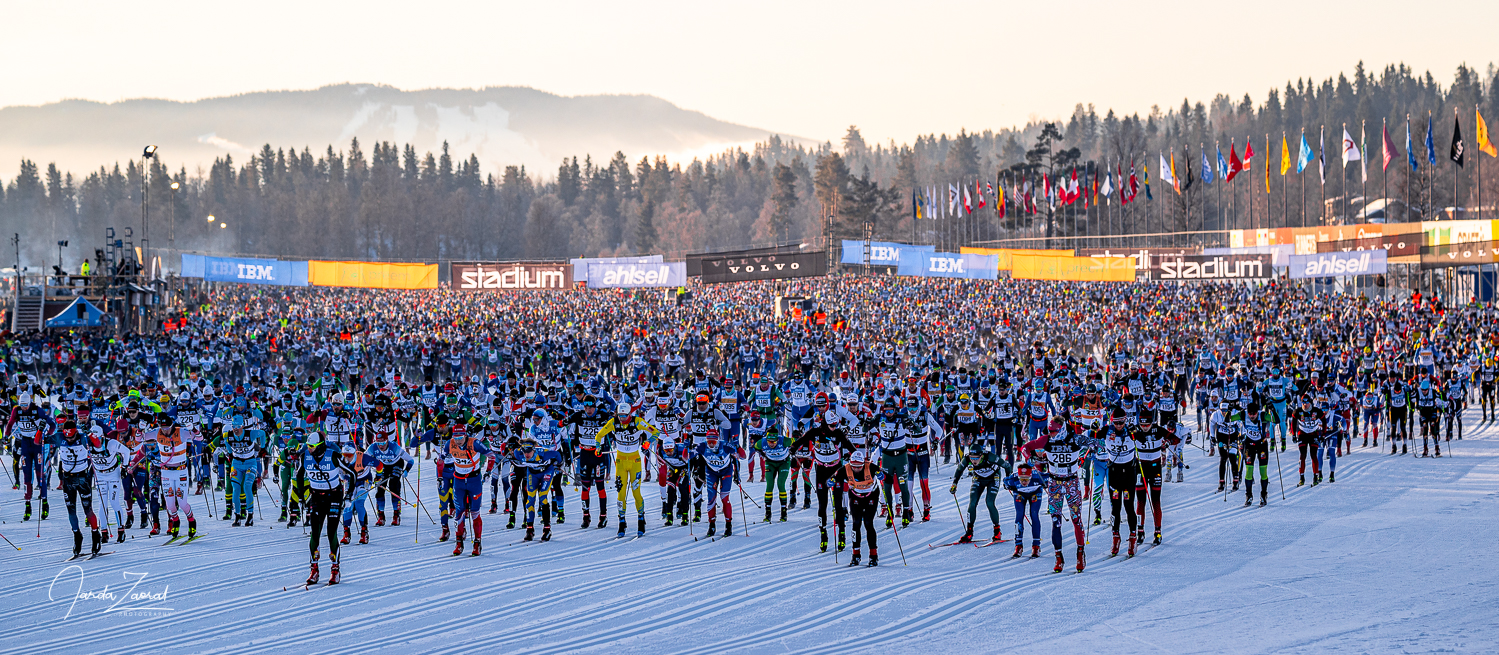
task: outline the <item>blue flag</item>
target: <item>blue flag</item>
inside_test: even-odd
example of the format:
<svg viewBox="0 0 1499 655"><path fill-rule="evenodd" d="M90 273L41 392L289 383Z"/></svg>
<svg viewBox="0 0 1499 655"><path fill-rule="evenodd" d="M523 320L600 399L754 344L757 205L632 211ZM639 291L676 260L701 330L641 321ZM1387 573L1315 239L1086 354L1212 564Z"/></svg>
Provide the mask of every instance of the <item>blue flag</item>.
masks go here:
<svg viewBox="0 0 1499 655"><path fill-rule="evenodd" d="M1303 131L1301 136L1301 140L1297 163L1297 173L1301 174L1313 159L1314 153L1307 140Z"/></svg>
<svg viewBox="0 0 1499 655"><path fill-rule="evenodd" d="M1226 180L1229 172L1229 167L1221 152L1221 146L1214 144L1217 150L1218 170L1220 179Z"/></svg>
<svg viewBox="0 0 1499 655"><path fill-rule="evenodd" d="M1410 126L1409 117L1407 117L1405 144L1405 148L1407 152L1409 164L1413 172L1418 170L1419 166L1412 147L1412 136Z"/></svg>
<svg viewBox="0 0 1499 655"><path fill-rule="evenodd" d="M1204 149L1201 153L1202 164L1201 177L1205 184L1211 184L1213 180L1213 172L1211 163ZM1221 152L1219 158L1221 161Z"/></svg>
<svg viewBox="0 0 1499 655"><path fill-rule="evenodd" d="M1425 144L1428 155L1428 163L1432 165L1436 164L1436 153L1434 145L1432 117L1429 113L1428 120L1428 125L1425 138Z"/></svg>

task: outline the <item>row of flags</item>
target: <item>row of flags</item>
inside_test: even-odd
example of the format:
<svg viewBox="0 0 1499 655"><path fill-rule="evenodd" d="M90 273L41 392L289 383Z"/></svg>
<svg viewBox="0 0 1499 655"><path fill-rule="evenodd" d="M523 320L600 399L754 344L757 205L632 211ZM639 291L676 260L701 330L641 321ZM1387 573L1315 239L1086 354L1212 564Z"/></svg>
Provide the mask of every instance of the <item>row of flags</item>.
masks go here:
<svg viewBox="0 0 1499 655"><path fill-rule="evenodd" d="M1001 219L1012 209L1021 214L1036 214L1040 207L1056 208L1082 202L1083 209L1117 198L1122 205L1134 201L1142 185L1133 159L1126 177L1121 161L1111 170L1083 169L1081 179L1075 166L1069 174L1049 175L1000 174L993 184L982 181L947 185L946 203L942 202L940 185L912 189L912 214L915 219L962 218L991 205ZM1184 145L1179 168L1176 151L1158 153L1160 181L1180 194L1189 190L1196 179L1210 186L1214 181L1231 182L1238 174L1249 172L1256 153L1247 139L1241 151L1233 140L1226 158L1220 145L1215 144L1216 167L1204 147L1200 148L1200 164L1195 174L1189 150ZM1313 149L1303 129L1295 162L1296 173L1301 174L1316 160L1321 184L1326 182L1325 126L1318 133L1319 146ZM1358 143L1343 125L1341 151L1343 166L1359 161L1363 183L1368 181L1366 131L1361 125ZM1499 158L1499 151L1491 141L1486 123L1475 106L1475 140L1481 152ZM1454 109L1454 127L1448 158L1462 168L1465 164L1465 144L1458 115ZM1386 124L1381 125L1382 171L1400 156ZM1432 117L1429 113L1424 142L1428 166L1437 163ZM1406 117L1405 154L1412 172L1420 169L1413 143L1410 119ZM1283 177L1293 167L1287 133L1283 133L1279 169ZM1152 199L1148 165L1140 165L1146 199ZM1264 170L1265 190L1270 193L1271 160L1267 155ZM1265 151L1271 150L1270 137L1266 134Z"/></svg>

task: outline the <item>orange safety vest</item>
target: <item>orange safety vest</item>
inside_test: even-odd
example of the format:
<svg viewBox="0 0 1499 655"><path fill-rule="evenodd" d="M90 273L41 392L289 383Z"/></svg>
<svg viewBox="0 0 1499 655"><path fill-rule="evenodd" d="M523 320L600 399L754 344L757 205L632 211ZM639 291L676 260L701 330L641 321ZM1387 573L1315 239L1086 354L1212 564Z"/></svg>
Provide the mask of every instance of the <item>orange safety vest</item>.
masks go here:
<svg viewBox="0 0 1499 655"><path fill-rule="evenodd" d="M460 440L456 438L450 440L448 444L448 454L452 457L456 476L466 477L471 474L477 469L479 462L479 456L473 445L475 437L466 437Z"/></svg>

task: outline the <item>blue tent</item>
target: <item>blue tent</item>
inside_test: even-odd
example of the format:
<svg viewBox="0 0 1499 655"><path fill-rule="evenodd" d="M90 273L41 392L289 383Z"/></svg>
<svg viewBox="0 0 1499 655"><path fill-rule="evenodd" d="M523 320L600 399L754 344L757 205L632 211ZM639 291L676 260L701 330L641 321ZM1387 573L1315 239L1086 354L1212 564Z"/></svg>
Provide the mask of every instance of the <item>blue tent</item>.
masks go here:
<svg viewBox="0 0 1499 655"><path fill-rule="evenodd" d="M85 298L79 297L60 311L47 318L45 322L45 328L92 327L103 325L105 313Z"/></svg>

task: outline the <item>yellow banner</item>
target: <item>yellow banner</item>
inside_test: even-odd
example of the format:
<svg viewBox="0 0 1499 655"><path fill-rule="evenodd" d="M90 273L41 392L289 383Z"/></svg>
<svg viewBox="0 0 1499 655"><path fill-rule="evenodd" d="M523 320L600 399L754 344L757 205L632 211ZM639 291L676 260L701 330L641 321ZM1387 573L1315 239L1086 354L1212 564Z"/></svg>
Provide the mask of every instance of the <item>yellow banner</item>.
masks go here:
<svg viewBox="0 0 1499 655"><path fill-rule="evenodd" d="M1088 257L1021 255L1012 256L1012 279L1083 281L1116 281L1131 282L1135 280L1136 263L1134 257Z"/></svg>
<svg viewBox="0 0 1499 655"><path fill-rule="evenodd" d="M961 247L960 254L997 255L997 269L1001 271L1013 269L1012 258L1016 255L1026 255L1060 257L1071 257L1076 253L1072 250L1020 249L1003 249L972 247Z"/></svg>
<svg viewBox="0 0 1499 655"><path fill-rule="evenodd" d="M308 281L311 286L348 287L390 289L435 289L438 285L438 266L434 264L308 261Z"/></svg>

